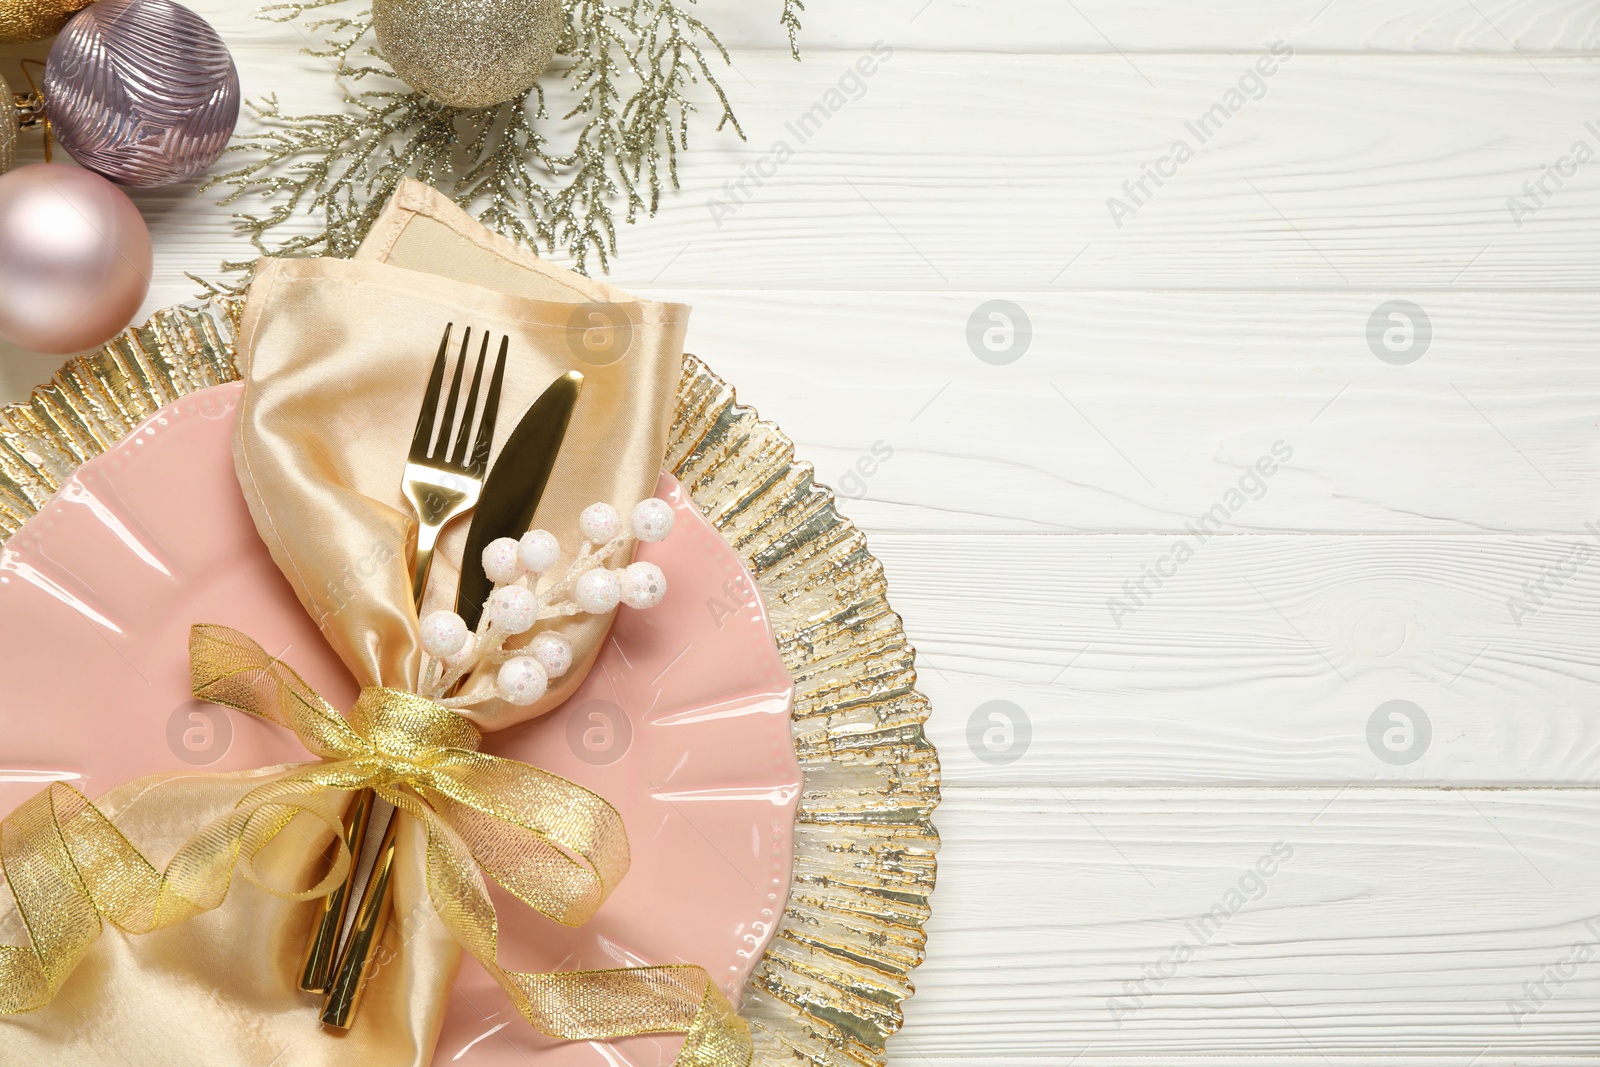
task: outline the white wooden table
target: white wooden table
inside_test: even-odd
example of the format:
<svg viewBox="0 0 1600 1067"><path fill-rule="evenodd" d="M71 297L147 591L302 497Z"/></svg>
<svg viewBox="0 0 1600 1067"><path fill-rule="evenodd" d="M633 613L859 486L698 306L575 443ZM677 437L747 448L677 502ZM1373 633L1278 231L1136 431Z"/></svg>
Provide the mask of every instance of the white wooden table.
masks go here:
<svg viewBox="0 0 1600 1067"><path fill-rule="evenodd" d="M701 7L734 48L728 84L750 141L702 133L659 217L625 231L613 282L696 306L690 346L796 440L870 535L916 646L946 772L941 880L926 967L892 1058L899 1065L1405 1064L1409 1067L1600 1063L1600 655L1600 304L1600 165L1572 158L1600 152L1600 4L1525 0L1011 0L810 0L802 65L787 58L772 2L709 0ZM184 273L242 253L224 212L183 187L140 197L159 249L150 309L191 296ZM296 31L249 21L249 5L196 0L236 50L246 90L306 106L334 99L325 61L295 56ZM0 372L5 400L47 377L56 360L6 354ZM848 72L881 41L876 72L857 81ZM1020 307L1028 322L987 317L995 299Z"/></svg>

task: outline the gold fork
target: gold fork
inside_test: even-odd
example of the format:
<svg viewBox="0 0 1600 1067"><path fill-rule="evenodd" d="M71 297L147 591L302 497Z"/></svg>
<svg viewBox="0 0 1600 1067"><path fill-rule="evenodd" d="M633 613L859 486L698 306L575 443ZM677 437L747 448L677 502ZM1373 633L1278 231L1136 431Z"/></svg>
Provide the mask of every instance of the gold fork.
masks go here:
<svg viewBox="0 0 1600 1067"><path fill-rule="evenodd" d="M458 417L457 404L472 333L470 326L465 330L436 444L433 431L452 324L447 327L428 383L403 478L403 491L416 510L419 526L413 573L413 593L420 607L439 534L446 524L475 507L485 480L505 368L509 338L503 338L474 441L471 437L490 337L485 333L462 417L451 448L452 423Z"/></svg>
<svg viewBox="0 0 1600 1067"><path fill-rule="evenodd" d="M469 326L464 332L443 416L438 409L453 324L446 326L424 395L402 481L403 491L415 509L419 523L413 571L413 595L420 608L439 535L449 522L473 509L480 497L488 466L510 338L502 338L487 394L480 408L479 401L490 337L484 333L465 405L457 405L473 332ZM341 1029L347 1028L366 978L370 955L388 920L396 821L388 804L376 818L388 818L342 953L338 953L355 877L325 900L324 913L310 944L301 988L327 995L322 1022ZM374 798L365 792L352 804L345 828L346 843L356 857L364 850L370 820L374 823Z"/></svg>

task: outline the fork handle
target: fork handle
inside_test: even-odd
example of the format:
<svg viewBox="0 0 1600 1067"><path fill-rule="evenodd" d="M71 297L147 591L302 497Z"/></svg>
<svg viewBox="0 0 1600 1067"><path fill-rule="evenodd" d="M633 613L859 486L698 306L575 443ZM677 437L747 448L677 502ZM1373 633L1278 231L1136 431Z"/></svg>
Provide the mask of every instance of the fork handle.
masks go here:
<svg viewBox="0 0 1600 1067"><path fill-rule="evenodd" d="M420 525L418 529L417 544L413 568L413 589L416 606L420 609L423 599L434 553L442 526L434 526Z"/></svg>

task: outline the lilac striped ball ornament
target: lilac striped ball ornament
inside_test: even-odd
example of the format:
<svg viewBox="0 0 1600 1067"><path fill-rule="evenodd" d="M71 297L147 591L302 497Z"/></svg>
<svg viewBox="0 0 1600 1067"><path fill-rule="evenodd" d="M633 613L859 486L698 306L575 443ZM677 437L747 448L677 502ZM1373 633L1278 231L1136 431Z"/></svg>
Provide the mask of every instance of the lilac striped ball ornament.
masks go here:
<svg viewBox="0 0 1600 1067"><path fill-rule="evenodd" d="M52 46L46 64L44 91L55 138L80 164L126 186L153 187L180 183L206 170L224 150L237 122L240 100L239 76L230 53L210 23L173 0L99 0L73 16Z"/></svg>

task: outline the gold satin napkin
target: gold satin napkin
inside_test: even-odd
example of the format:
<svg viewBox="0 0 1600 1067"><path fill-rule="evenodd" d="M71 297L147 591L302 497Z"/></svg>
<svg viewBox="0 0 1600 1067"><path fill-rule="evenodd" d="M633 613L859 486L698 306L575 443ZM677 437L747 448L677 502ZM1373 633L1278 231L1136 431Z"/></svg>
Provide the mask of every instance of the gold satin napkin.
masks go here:
<svg viewBox="0 0 1600 1067"><path fill-rule="evenodd" d="M641 301L541 262L478 224L430 187L407 181L384 212L356 260L262 260L240 326L239 359L247 387L234 449L240 481L258 529L279 567L360 684L413 689L421 657L408 568L416 521L401 491L401 478L424 385L446 324L512 338L493 457L522 414L554 379L573 369L587 378L534 522L560 539L570 562L580 541L577 514L590 503L606 501L623 513L655 491L680 378L687 306ZM493 731L539 716L562 703L581 684L610 626L610 615L562 621L557 627L574 645L574 665L537 704L521 709L494 700L462 712L480 728ZM585 359L583 306L591 302L627 318L631 340L623 357L603 366ZM441 538L423 611L452 606L469 517L452 524Z"/></svg>
<svg viewBox="0 0 1600 1067"><path fill-rule="evenodd" d="M640 300L548 265L487 231L427 186L405 182L354 260L262 260L250 292L237 345L247 387L234 449L241 485L263 542L359 685L413 689L421 660L408 563L416 524L399 486L421 393L446 322L512 338L494 454L538 393L567 370L582 370L587 381L534 523L576 548L578 510L599 500L623 511L654 492L678 382L688 308ZM429 903L424 873L425 836L414 819L402 818L397 849L394 916L385 939L390 951L368 984L354 1029L340 1036L318 1026L319 1002L296 985L305 947L320 904L286 902L237 877L223 906L171 928L136 937L108 928L47 1008L0 1020L0 1064L50 1063L62 1067L114 1064L428 1067L460 952ZM196 792L191 776L179 775L103 797L145 855L160 864L199 826L240 799L249 784L219 782ZM524 709L493 701L463 712L483 731L503 728L553 710L583 681L610 624L609 617L561 623L575 650L574 666L539 703ZM625 358L605 366L585 360L577 307L599 302L627 316L633 336ZM440 540L424 610L452 604L468 518L457 521ZM310 885L322 875L325 832L302 849L281 849L275 882Z"/></svg>

